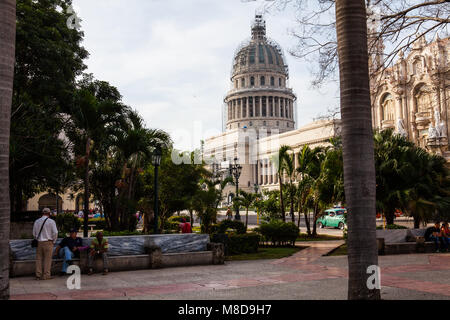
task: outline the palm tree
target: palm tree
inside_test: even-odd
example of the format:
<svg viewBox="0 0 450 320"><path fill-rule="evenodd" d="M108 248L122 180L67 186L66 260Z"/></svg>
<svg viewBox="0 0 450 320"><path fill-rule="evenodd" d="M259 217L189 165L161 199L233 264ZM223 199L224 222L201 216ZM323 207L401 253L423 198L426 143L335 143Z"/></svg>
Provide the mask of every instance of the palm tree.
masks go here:
<svg viewBox="0 0 450 320"><path fill-rule="evenodd" d="M253 193L249 193L242 190L239 190L239 196L234 198L233 201L236 201L237 205L243 206L246 210L246 218L245 225L247 228L248 224L248 213L249 209L253 204L257 198L257 194Z"/></svg>
<svg viewBox="0 0 450 320"><path fill-rule="evenodd" d="M114 140L113 144L116 151L116 155L122 159L123 163L121 185L119 196L119 200L126 198L128 202L132 201L136 182L136 174L139 168L144 168L144 159L150 159L153 149L158 145L168 148L171 144L170 136L164 131L156 129L149 129L145 128L143 120L136 111L128 110L126 113L126 123L124 128L117 128L111 136ZM125 217L128 208L121 208L120 222L123 228L126 227L127 221ZM116 207L116 216L118 216L119 204Z"/></svg>
<svg viewBox="0 0 450 320"><path fill-rule="evenodd" d="M73 108L70 115L70 122L68 125L68 135L78 146L78 151L84 153L84 156L78 159L78 163L84 168L83 182L84 186L84 236L88 237L88 220L90 195L89 186L90 159L92 148L94 143L101 144L100 141L113 132L116 126L123 125L123 115L126 107L118 101L115 95L116 88L105 88L105 83L101 82L94 82L85 84L79 89L75 93ZM105 89L111 90L111 94L105 96ZM82 146L84 144L84 151Z"/></svg>
<svg viewBox="0 0 450 320"><path fill-rule="evenodd" d="M319 190L321 179L321 171L324 154L324 149L321 147L317 147L312 149L306 144L298 155L298 166L296 170L299 176L301 182L299 185L301 194L297 196L300 202L299 205L299 210L302 209L304 213L306 228L307 226L307 233L311 235L310 227L310 223L307 210L311 208L314 213L313 229L312 233L313 237L317 235L316 227L316 223L319 213L320 190ZM307 204L311 204L308 207Z"/></svg>
<svg viewBox="0 0 450 320"><path fill-rule="evenodd" d="M279 183L280 199L280 209L281 213L282 221L285 222L285 207L283 193L283 184L284 168L284 164L283 160L291 149L289 146L284 145L280 147L278 154L273 157L273 159L276 165Z"/></svg>
<svg viewBox="0 0 450 320"><path fill-rule="evenodd" d="M10 222L9 176L9 143L10 123L13 83L15 52L16 16L16 0L5 0L0 2L0 106L0 196L0 294L0 299L4 300L9 298L9 244Z"/></svg>
<svg viewBox="0 0 450 320"><path fill-rule="evenodd" d="M295 222L295 212L294 214L296 188L294 184L295 177L297 172L295 166L295 154L284 153L281 160L283 164L284 171L288 178L287 193L289 197L290 213L291 219L294 224Z"/></svg>
<svg viewBox="0 0 450 320"><path fill-rule="evenodd" d="M374 147L372 127L368 63L369 59L367 45L367 18L365 0L336 0L336 23L340 78L340 90L342 125L344 175L346 200L348 209L348 264L349 268L348 299L380 299L380 290L368 288L367 284L368 276L367 271L369 266L378 265L378 257L376 237L376 227L375 194L376 190L374 156Z"/></svg>

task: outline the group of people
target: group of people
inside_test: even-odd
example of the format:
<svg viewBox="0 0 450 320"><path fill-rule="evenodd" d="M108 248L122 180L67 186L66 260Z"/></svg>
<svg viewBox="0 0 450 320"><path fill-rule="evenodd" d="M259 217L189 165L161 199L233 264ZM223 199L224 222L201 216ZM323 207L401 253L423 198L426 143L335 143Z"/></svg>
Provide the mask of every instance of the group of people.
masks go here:
<svg viewBox="0 0 450 320"><path fill-rule="evenodd" d="M435 248L436 252L448 252L450 243L450 231L448 222L444 222L441 226L440 222L436 222L434 226L427 229L424 236L426 241L431 241L435 243Z"/></svg>
<svg viewBox="0 0 450 320"><path fill-rule="evenodd" d="M63 259L63 266L60 275L66 275L68 266L72 264L72 260L80 257L80 251L89 250L88 257L89 276L93 274L93 264L95 257L100 256L103 260L103 273L105 276L108 272L108 265L107 252L109 247L107 239L103 237L102 232L97 232L96 236L91 242L89 246L83 246L82 239L77 236L78 230L74 229L70 230L70 236L62 239L54 251L54 246L58 238L58 232L56 224L54 220L50 218L51 213L50 209L46 208L43 211L43 216L35 221L33 228L33 237L38 241L36 252L36 267L35 274L37 280L47 280L52 279L51 272L52 260L54 256Z"/></svg>

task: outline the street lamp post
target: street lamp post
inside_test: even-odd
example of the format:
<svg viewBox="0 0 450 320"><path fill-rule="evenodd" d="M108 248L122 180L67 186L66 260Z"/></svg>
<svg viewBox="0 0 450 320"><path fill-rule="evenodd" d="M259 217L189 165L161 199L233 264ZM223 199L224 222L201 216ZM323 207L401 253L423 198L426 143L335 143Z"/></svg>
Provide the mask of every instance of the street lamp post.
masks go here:
<svg viewBox="0 0 450 320"><path fill-rule="evenodd" d="M235 178L236 182L236 192L235 197L237 197L239 192L239 178L242 172L242 166L237 163L238 159L236 157L234 160L234 164L230 165L230 174ZM239 211L239 207L240 206L236 205L236 209L235 220L236 220L240 221L241 219Z"/></svg>
<svg viewBox="0 0 450 320"><path fill-rule="evenodd" d="M152 163L154 166L154 173L155 177L154 180L154 234L158 234L158 169L161 163L162 153L161 147L157 146L153 152L152 157Z"/></svg>

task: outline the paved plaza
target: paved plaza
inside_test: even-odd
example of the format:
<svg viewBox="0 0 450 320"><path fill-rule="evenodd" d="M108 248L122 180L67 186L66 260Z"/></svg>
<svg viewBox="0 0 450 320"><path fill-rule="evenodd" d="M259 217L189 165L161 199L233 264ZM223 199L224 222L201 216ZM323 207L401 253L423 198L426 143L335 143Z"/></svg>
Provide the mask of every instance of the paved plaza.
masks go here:
<svg viewBox="0 0 450 320"><path fill-rule="evenodd" d="M211 266L196 266L111 273L106 276L98 274L92 276L82 275L81 282L81 290L69 290L66 286L66 277L59 277L46 281L38 281L31 277L11 279L11 300L31 300L35 299L56 300L125 299L159 299L192 300L200 299L251 300L262 300L269 299L278 300L301 299L311 300L332 299L347 299L347 256L322 256L343 243L342 241L323 241L300 244L309 247L289 257L276 260L226 261L225 265ZM381 269L382 299L450 299L450 253L442 254L420 254L380 256L379 260Z"/></svg>

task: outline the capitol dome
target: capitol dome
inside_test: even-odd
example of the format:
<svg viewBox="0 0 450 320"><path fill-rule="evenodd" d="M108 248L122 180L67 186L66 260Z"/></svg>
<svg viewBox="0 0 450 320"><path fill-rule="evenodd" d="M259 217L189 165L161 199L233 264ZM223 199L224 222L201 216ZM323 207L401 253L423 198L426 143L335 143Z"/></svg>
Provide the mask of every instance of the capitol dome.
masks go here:
<svg viewBox="0 0 450 320"><path fill-rule="evenodd" d="M233 58L231 77L231 88L225 99L227 111L225 113L227 130L242 128L258 128L276 129L280 132L295 130L295 105L296 97L292 90L286 86L289 76L288 67L281 48L276 42L266 37L266 24L261 15L257 15L251 27L251 38L239 46Z"/></svg>
<svg viewBox="0 0 450 320"><path fill-rule="evenodd" d="M247 40L237 49L233 59L232 77L242 74L263 71L275 72L288 78L288 70L281 47L274 41L267 38L265 22L260 16L257 16L252 26L252 35L251 40Z"/></svg>

